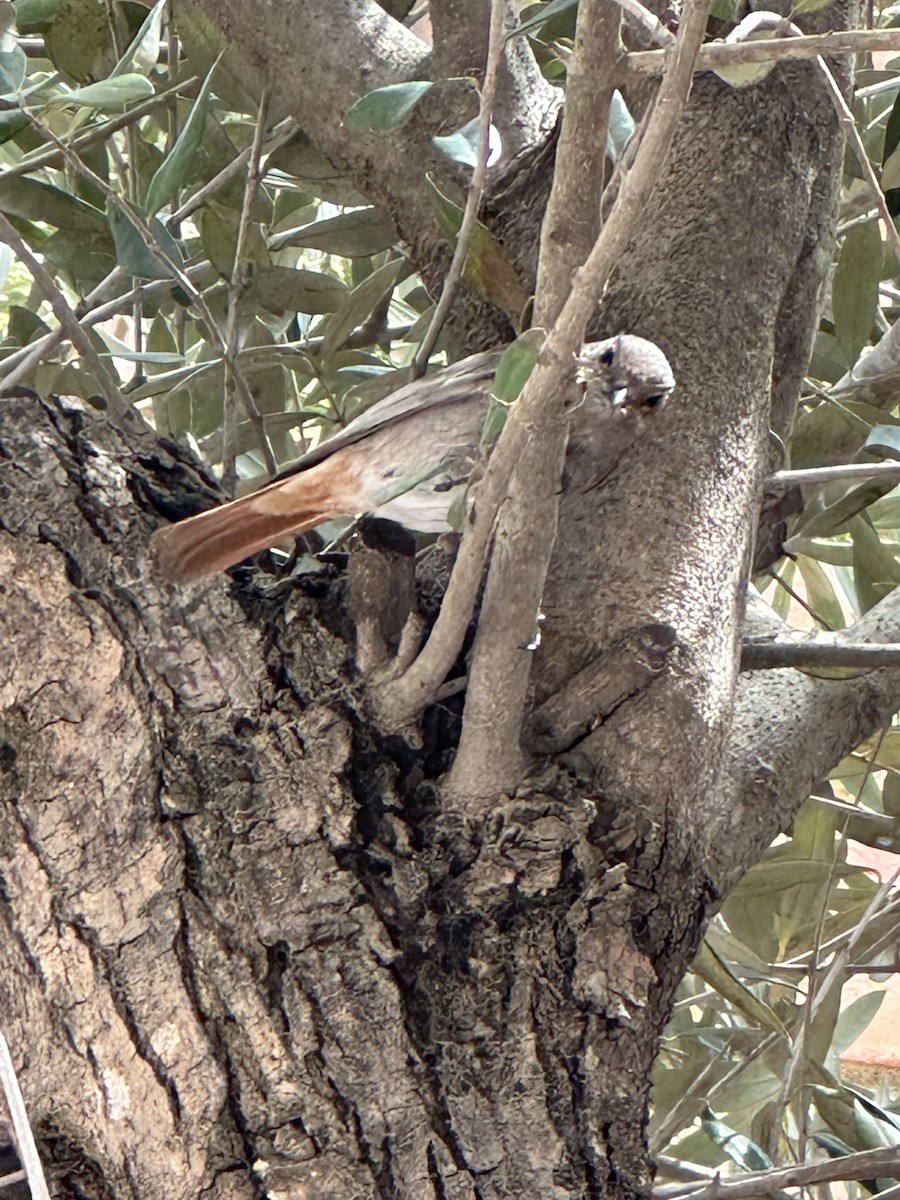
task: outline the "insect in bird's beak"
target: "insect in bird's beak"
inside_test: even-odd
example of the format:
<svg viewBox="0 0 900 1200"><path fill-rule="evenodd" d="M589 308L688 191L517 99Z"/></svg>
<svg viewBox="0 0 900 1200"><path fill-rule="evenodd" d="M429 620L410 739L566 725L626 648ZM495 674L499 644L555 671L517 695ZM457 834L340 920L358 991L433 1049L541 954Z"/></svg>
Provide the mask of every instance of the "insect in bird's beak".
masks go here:
<svg viewBox="0 0 900 1200"><path fill-rule="evenodd" d="M613 390L610 397L611 403L614 409L619 409L625 407L628 402L628 390L626 386L621 386Z"/></svg>

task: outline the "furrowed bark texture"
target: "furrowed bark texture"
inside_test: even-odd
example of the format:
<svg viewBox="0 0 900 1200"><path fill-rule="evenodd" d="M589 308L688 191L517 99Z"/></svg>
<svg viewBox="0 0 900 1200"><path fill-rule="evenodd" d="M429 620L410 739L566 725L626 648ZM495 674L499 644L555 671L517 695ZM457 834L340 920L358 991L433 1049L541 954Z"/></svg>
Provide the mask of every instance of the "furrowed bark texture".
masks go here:
<svg viewBox="0 0 900 1200"><path fill-rule="evenodd" d="M0 441L0 623L0 910L6 954L0 977L0 1012L49 1170L61 1197L244 1197L527 1200L635 1199L651 1179L644 1141L651 1064L677 987L714 903L793 814L811 783L895 707L900 672L829 684L785 671L736 681L742 589L765 458L772 363L780 414L815 324L817 286L827 258L840 153L835 118L810 66L797 63L742 93L701 78L660 186L610 292L599 323L653 337L672 358L681 397L599 491L583 487L589 465L573 462L562 501L558 547L545 600L545 642L534 666L533 772L517 795L475 824L447 815L440 790L458 732L459 697L427 712L418 743L381 735L368 719L359 661L380 665L403 628L402 612L409 573L401 543L391 547L398 586L378 577L377 552L358 562L350 583L333 567L284 593L260 573L185 591L161 586L145 554L150 528L210 484L145 433L51 403L6 402ZM418 71L417 50L372 4L266 6L266 23L246 5L220 4L209 14L242 48L258 77L277 69L286 93L291 38L322 36L320 144L396 214L424 268L434 263L416 140L369 143L351 138L335 118L362 89ZM537 147L517 186L495 195L492 221L525 231L516 261L531 262L553 146ZM379 37L355 39L358 17L375 20ZM357 654L353 613L365 620Z"/></svg>

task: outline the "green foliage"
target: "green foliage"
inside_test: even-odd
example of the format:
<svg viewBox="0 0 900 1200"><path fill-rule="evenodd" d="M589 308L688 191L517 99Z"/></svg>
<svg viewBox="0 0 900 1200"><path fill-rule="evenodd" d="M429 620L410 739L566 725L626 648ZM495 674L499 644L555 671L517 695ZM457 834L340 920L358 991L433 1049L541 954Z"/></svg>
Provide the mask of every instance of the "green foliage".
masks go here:
<svg viewBox="0 0 900 1200"><path fill-rule="evenodd" d="M749 872L724 902L690 974L683 982L655 1072L651 1148L701 1177L719 1168L730 1173L801 1159L810 1144L833 1156L896 1144L900 1122L896 1076L869 1076L865 1088L854 1082L840 1056L878 1017L884 982L895 974L896 896L862 860L868 849L900 851L900 731L895 724L843 762L820 784L791 827ZM900 584L900 493L890 479L840 479L839 463L900 459L900 360L895 253L849 151L835 264L798 417L785 443L785 467L836 466L831 481L804 487L804 509L789 522L791 554L757 583L777 614L797 628L839 630L849 625ZM900 206L900 74L895 63L887 70L860 73L854 113L872 159L884 163L883 188L895 213ZM849 990L846 985L869 976L869 989ZM868 1191L854 1183L846 1185L852 1200ZM816 676L847 674L819 669Z"/></svg>
<svg viewBox="0 0 900 1200"><path fill-rule="evenodd" d="M879 228L874 222L868 222L853 229L847 234L840 252L832 286L832 305L837 339L846 356L848 366L855 362L862 349L869 343L878 297L884 254Z"/></svg>
<svg viewBox="0 0 900 1200"><path fill-rule="evenodd" d="M369 92L348 109L344 117L344 125L352 131L385 134L397 130L409 120L419 102L434 86L431 81L410 81L405 83L390 85Z"/></svg>
<svg viewBox="0 0 900 1200"><path fill-rule="evenodd" d="M20 0L15 9L20 32L43 35L46 58L25 58L11 23L0 34L0 86L16 104L0 118L4 171L0 174L0 206L42 260L72 308L101 284L103 300L123 296L116 330L101 322L94 337L128 397L162 433L191 432L215 463L235 457L241 476L259 474L268 456L279 466L393 387L413 352L419 324L428 317L430 303L399 249L391 219L368 204L300 132L280 125L261 146L258 185L251 181L250 154L259 111L237 106L204 49L168 66L161 54L172 18L171 7L161 2L148 11L125 1L110 7L98 0ZM428 81L374 93L347 115L349 127L388 130L406 119L431 85ZM71 348L54 344L20 383L92 396L102 389L87 366L70 364ZM8 310L6 335L0 344L0 373L15 371L29 341L47 335L56 321L38 296L38 312L18 304ZM229 352L262 421L251 419L245 395L227 391L224 364ZM237 443L223 446L221 422L227 405L237 407Z"/></svg>
<svg viewBox="0 0 900 1200"><path fill-rule="evenodd" d="M868 870L850 861L851 840L866 832L851 824L864 808L885 816L885 780L896 778L900 733L893 731L838 766L828 781L798 814L789 833L767 851L726 900L689 975L683 982L656 1068L654 1084L655 1114L650 1138L654 1151L703 1167L718 1167L727 1156L744 1170L761 1170L769 1160L784 1160L798 1138L840 1139L845 1153L895 1144L898 1115L888 1087L870 1096L842 1080L840 1054L862 1034L878 1013L884 994L876 988L843 1002L842 989L857 962L876 978L878 963L890 970L894 962L892 895ZM881 839L892 821L883 819L878 829Z"/></svg>
<svg viewBox="0 0 900 1200"><path fill-rule="evenodd" d="M147 213L152 216L173 199L190 178L194 158L199 151L202 143L211 91L211 84L215 66L206 77L170 152L166 156L153 176L148 187L144 206Z"/></svg>

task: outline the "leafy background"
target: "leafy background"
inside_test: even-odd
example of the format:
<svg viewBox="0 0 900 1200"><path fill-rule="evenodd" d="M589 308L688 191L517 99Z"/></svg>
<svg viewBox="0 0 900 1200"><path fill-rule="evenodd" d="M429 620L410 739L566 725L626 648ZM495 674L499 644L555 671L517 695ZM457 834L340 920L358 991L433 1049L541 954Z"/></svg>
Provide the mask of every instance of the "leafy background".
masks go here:
<svg viewBox="0 0 900 1200"><path fill-rule="evenodd" d="M286 462L403 382L433 309L385 214L370 206L289 120L269 121L265 97L248 97L190 28L175 28L168 6L97 0L20 0L0 6L0 212L6 215L0 255L5 333L0 348L2 383L73 396L95 406L136 407L163 437L187 436L227 480L252 481ZM839 1056L875 1017L883 996L879 986L898 969L896 894L862 860L861 846L900 853L900 729L890 728L846 760L817 789L792 826L727 899L681 992L657 1062L652 1147L666 1175L690 1187L724 1165L751 1169L778 1162L894 1144L900 1139L896 1075L847 1081ZM829 293L793 437L782 449L785 468L900 460L900 336L897 329L900 267L859 166L848 154L838 246ZM897 585L900 500L893 478L848 479L835 476L805 490L805 509L791 521L788 557L755 583L776 613L798 628L843 629ZM857 126L893 213L900 212L900 60L859 70L854 108ZM551 0L524 8L520 24L549 80L564 82L575 0ZM408 118L429 85L414 82L367 99L345 117L350 124L388 134ZM503 253L484 229L471 250L467 275L513 312L522 300L505 280ZM439 148L462 169L472 162L473 127L439 138ZM616 96L608 150L620 154L635 126L624 100ZM435 204L450 242L458 229L460 209L435 188ZM88 335L90 353L75 350L59 319L61 310ZM13 252L18 237L48 274L37 281ZM724 34L739 14L724 3L715 10ZM851 999L844 985L858 974L874 982ZM876 17L883 26L899 20L887 6ZM455 348L442 340L436 359L452 357ZM877 1191L884 1182L847 1187Z"/></svg>

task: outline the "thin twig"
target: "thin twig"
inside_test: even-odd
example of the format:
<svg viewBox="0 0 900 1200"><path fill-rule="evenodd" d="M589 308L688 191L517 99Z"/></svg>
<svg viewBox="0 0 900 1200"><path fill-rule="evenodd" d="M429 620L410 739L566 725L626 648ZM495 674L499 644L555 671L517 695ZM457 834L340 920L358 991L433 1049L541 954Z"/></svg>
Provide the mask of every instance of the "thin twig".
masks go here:
<svg viewBox="0 0 900 1200"><path fill-rule="evenodd" d="M789 595L793 601L799 605L820 627L828 632L835 632L832 628L792 586L788 583L782 575L773 570L767 572L768 576Z"/></svg>
<svg viewBox="0 0 900 1200"><path fill-rule="evenodd" d="M253 145L245 148L225 167L187 199L166 221L167 226L171 227L183 221L204 204L206 200L245 168L253 152ZM294 118L285 118L274 127L262 146L261 155L266 157L294 137L299 127Z"/></svg>
<svg viewBox="0 0 900 1200"><path fill-rule="evenodd" d="M773 473L767 482L774 486L786 486L824 484L843 479L900 479L900 462L838 464L830 466L792 470L784 470Z"/></svg>
<svg viewBox="0 0 900 1200"><path fill-rule="evenodd" d="M669 48L674 47L676 40L675 36L662 24L658 17L637 0L616 0L616 2L649 37L660 46Z"/></svg>
<svg viewBox="0 0 900 1200"><path fill-rule="evenodd" d="M879 213L877 209L871 209L866 212L855 217L842 221L838 222L835 228L835 232L839 237L844 235L852 229L869 223L879 218ZM898 77L897 85L900 89L900 77ZM884 288L886 286L882 280L881 287Z"/></svg>
<svg viewBox="0 0 900 1200"><path fill-rule="evenodd" d="M834 668L867 670L900 666L900 643L873 644L853 643L822 643L815 641L799 642L745 642L742 648L741 671L769 670L787 668L829 669Z"/></svg>
<svg viewBox="0 0 900 1200"><path fill-rule="evenodd" d="M216 339L220 353L223 343L221 334L203 299L186 274L181 263L174 261L164 250L147 222L132 206L101 177L89 168L70 147L61 141L56 134L41 122L34 113L28 112L33 127L40 136L53 143L63 155L71 169L98 189L105 199L121 213L137 231L147 250L158 264L171 276L170 285L173 280L179 283L207 321L210 334Z"/></svg>
<svg viewBox="0 0 900 1200"><path fill-rule="evenodd" d="M788 1067L784 1084L774 1106L770 1128L769 1154L774 1154L777 1149L785 1107L790 1103L793 1081L800 1077L808 1059L807 1051L816 1015L820 1012L820 992L826 987L839 994L844 982L845 971L823 973L822 966L827 955L822 952L830 897L838 879L840 839L833 838L828 876L822 892L808 967L807 986L799 1034L794 1040L788 1060ZM808 1107L801 1098L794 1113L797 1135L797 1153L802 1160L807 1155ZM877 745L867 757L865 772L858 794L862 794L865 783L872 773L874 760L884 741L886 729L882 727ZM845 814L841 826L841 836L846 835L849 814Z"/></svg>
<svg viewBox="0 0 900 1200"><path fill-rule="evenodd" d="M658 179L663 174L676 128L688 98L693 75L693 61L704 37L709 0L694 0L683 7L677 51L662 82L631 170L623 177L617 202L583 267L576 272L571 293L550 334L538 365L515 406L500 442L508 435L516 448L499 522L477 630L460 741L445 791L453 804L472 813L515 788L521 775L520 726L525 707L532 657L522 648L530 644L555 536L558 496L566 443L565 396L574 358L610 274L639 223ZM481 490L476 509L484 502Z"/></svg>
<svg viewBox="0 0 900 1200"><path fill-rule="evenodd" d="M119 210L137 231L149 253L172 277L184 290L198 311L206 327L209 340L218 354L224 357L225 349L225 340L202 293L195 288L182 263L175 261L167 254L154 234L147 221L104 180L94 172L66 145L32 113L28 113L33 126L40 135L55 144L75 172L91 182L104 195L108 202ZM237 378L237 386L248 412L255 403L243 378Z"/></svg>
<svg viewBox="0 0 900 1200"><path fill-rule="evenodd" d="M235 482L236 433L237 429L236 393L240 392L244 410L256 433L268 473L276 474L277 463L266 433L264 421L247 384L237 366L238 323L240 304L246 276L246 257L252 210L260 180L260 163L267 122L269 99L268 88L262 87L255 131L249 160L234 254L233 266L227 292L227 312L223 355L225 372L223 439L223 483L227 490L233 490Z"/></svg>
<svg viewBox="0 0 900 1200"><path fill-rule="evenodd" d="M479 127L477 157L454 250L437 305L413 361L413 372L416 377L424 374L442 328L446 320L462 278L475 229L485 185L489 153L490 131L499 73L504 47L504 29L508 0L492 0L488 44L484 75L480 92Z"/></svg>
<svg viewBox="0 0 900 1200"><path fill-rule="evenodd" d="M119 266L82 301L79 323L84 326L91 326L118 314L137 301L171 288L171 280L155 280L142 284L100 310L96 308L101 298L125 274ZM59 328L0 360L0 378L6 388L13 387L52 352L64 338L64 331ZM174 226L192 213L245 166L253 147L247 147L241 154L181 206L167 221L167 225ZM276 126L264 145L263 154L269 154L293 136L297 127L293 118L287 118ZM185 273L192 283L211 269L206 261L186 269ZM62 155L54 149L44 152L55 160ZM10 168L4 174L19 173L17 168ZM47 165L34 159L31 166ZM159 96L166 96L177 90L173 88ZM75 148L83 144L80 140L73 143Z"/></svg>
<svg viewBox="0 0 900 1200"><path fill-rule="evenodd" d="M84 310L77 323L86 329L128 310L137 299L151 297L170 290L173 284L170 279L149 281L104 304L99 303L103 295L126 274L120 267L116 267L85 299L80 307ZM7 390L21 381L39 362L44 361L55 347L65 340L65 330L59 328L12 352L0 361L0 384ZM187 274L193 283L208 275L212 269L207 261L186 269Z"/></svg>
<svg viewBox="0 0 900 1200"><path fill-rule="evenodd" d="M16 350L11 352L0 361L0 384L8 391L13 388L41 362L45 361L56 347L65 340L65 330L61 326ZM123 268L116 266L82 303L83 310L92 307L98 303L110 288L116 286L125 275ZM83 314L77 318L79 325L86 327L93 323Z"/></svg>
<svg viewBox="0 0 900 1200"><path fill-rule="evenodd" d="M714 42L703 46L697 57L695 68L697 72L732 66L799 59L817 58L821 55L836 55L844 53L865 53L882 50L900 51L900 30L894 29L877 30L854 30L787 38L770 38L734 43ZM660 75L666 68L671 51L666 49L629 53L625 59L626 69L641 74Z"/></svg>
<svg viewBox="0 0 900 1200"><path fill-rule="evenodd" d="M823 977L815 971L819 956L814 953L810 965L810 976L812 984L806 1006L805 1018L793 1048L781 1091L780 1104L788 1101L793 1093L799 1075L807 1061L807 1046L812 1025L825 1005L832 1001L843 986L846 967L868 928L870 922L882 909L894 903L891 893L900 873L900 866L891 877L881 884L860 918L855 924L846 941L834 955Z"/></svg>
<svg viewBox="0 0 900 1200"><path fill-rule="evenodd" d="M896 1147L885 1147L851 1154L838 1158L747 1173L739 1176L722 1178L719 1174L710 1182L666 1184L652 1188L652 1200L746 1200L751 1197L762 1196L783 1188L808 1186L812 1184L895 1176L900 1169L900 1150Z"/></svg>
<svg viewBox="0 0 900 1200"><path fill-rule="evenodd" d="M16 1136L16 1149L26 1175L33 1200L50 1200L48 1187L39 1155L7 1042L0 1032L0 1078Z"/></svg>
<svg viewBox="0 0 900 1200"><path fill-rule="evenodd" d="M188 89L199 81L199 76L192 76L158 93L119 116L91 127L70 141L70 148L77 152L98 142L107 142L113 133L132 126L171 97ZM59 150L49 147L24 155L18 163L3 167L3 179L31 174L43 168L56 166L64 157Z"/></svg>
<svg viewBox="0 0 900 1200"><path fill-rule="evenodd" d="M521 724L533 656L525 648L533 639L558 523L560 488L568 436L564 387L546 401L522 446L523 459L513 470L509 492L499 516L487 582L473 648L460 742L446 792L456 798L468 797L484 787L489 795L512 789L522 770ZM600 217L611 88L599 81L610 78L619 35L619 13L605 0L580 0L573 51L568 69L566 101L550 199L542 226L535 303L536 326L552 326L565 304L575 270L588 259L600 233Z"/></svg>
<svg viewBox="0 0 900 1200"><path fill-rule="evenodd" d="M567 70L566 97L550 195L542 224L535 296L534 325L546 329L556 320L568 293L574 271L585 261L599 234L601 223L601 203L610 107L612 99L611 67L618 52L619 14L606 0L587 0L578 7L573 51Z"/></svg>
<svg viewBox="0 0 900 1200"><path fill-rule="evenodd" d="M900 261L900 237L883 191L869 157L854 117L828 65L822 56L817 56L816 63L824 79L832 102L867 183L873 200L880 213L887 237L896 257Z"/></svg>
<svg viewBox="0 0 900 1200"><path fill-rule="evenodd" d="M85 330L81 326L68 302L47 270L31 251L23 239L4 215L0 212L0 237L12 250L29 271L49 303L61 327L95 376L110 413L118 417L129 406L124 403L119 389L109 365L103 362Z"/></svg>

